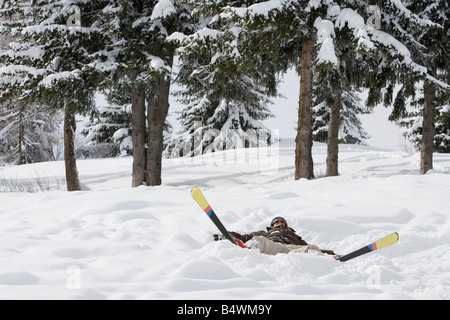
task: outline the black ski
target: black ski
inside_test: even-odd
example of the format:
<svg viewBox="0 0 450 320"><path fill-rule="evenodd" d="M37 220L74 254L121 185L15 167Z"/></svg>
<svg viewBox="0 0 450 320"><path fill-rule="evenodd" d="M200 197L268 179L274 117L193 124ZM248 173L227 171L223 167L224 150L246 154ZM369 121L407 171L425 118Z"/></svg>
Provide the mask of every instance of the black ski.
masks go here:
<svg viewBox="0 0 450 320"><path fill-rule="evenodd" d="M193 187L191 191L191 195L193 198L202 209L208 216L220 231L223 235L223 236L234 244L240 246L240 245L236 240L227 230L223 225L222 223L210 206L198 187Z"/></svg>
<svg viewBox="0 0 450 320"><path fill-rule="evenodd" d="M363 247L348 254L343 256L335 256L335 259L339 261L344 262L352 259L362 255L382 248L388 246L395 244L399 239L399 234L395 232L379 240L372 243L367 246Z"/></svg>
<svg viewBox="0 0 450 320"><path fill-rule="evenodd" d="M193 198L202 209L216 226L225 238L234 244L244 248L248 248L240 240L236 239L229 233L215 213L203 195L199 188L195 186L191 191L191 195ZM394 244L398 241L399 237L398 233L395 232L387 236L364 247L354 251L346 255L342 256L339 255L334 257L338 261L344 262L362 255L382 248ZM219 235L216 240L217 240L221 237Z"/></svg>

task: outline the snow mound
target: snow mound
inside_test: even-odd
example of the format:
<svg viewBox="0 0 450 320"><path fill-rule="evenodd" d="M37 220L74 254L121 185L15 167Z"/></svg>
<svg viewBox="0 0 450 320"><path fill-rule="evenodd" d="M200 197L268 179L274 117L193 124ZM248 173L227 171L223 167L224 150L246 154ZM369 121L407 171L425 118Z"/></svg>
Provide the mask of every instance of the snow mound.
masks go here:
<svg viewBox="0 0 450 320"><path fill-rule="evenodd" d="M316 144L313 151L317 179L294 181L294 142L282 141L280 145L266 154L259 152L260 161L248 161L248 149L233 150L235 156L223 158L224 153L209 154L196 159L188 158L163 160L163 186L130 188L132 158L78 160L78 169L86 191L71 193L59 190L35 193L1 192L0 200L0 299L205 299L331 299L450 299L450 215L447 197L450 189L450 155L435 155L435 170L425 175L419 175L419 156L404 153L357 146L340 146L340 176L331 178L321 177L325 171L326 145ZM330 257L301 254L270 256L260 254L257 250L240 249L227 241L214 242L212 234L219 232L190 196L190 188L197 184L227 228L242 233L264 229L274 216L283 216L303 239L322 248L344 254L366 245L392 232L398 232L401 238L397 244L344 263L339 263ZM21 166L0 167L0 179L23 181L38 176L47 181L64 180L64 167L62 161Z"/></svg>

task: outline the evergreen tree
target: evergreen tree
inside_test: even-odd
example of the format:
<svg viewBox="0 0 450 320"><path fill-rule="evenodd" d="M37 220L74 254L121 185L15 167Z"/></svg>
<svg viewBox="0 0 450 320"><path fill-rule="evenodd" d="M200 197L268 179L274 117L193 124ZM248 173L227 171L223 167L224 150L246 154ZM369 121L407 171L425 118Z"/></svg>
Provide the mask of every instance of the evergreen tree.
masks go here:
<svg viewBox="0 0 450 320"><path fill-rule="evenodd" d="M319 46L316 67L322 74L318 81L327 81L325 86L335 98L333 103L327 102L331 107L328 141L333 140L332 145L337 146L337 139L342 101L342 95L344 91L350 92L362 86L369 88L369 96L366 102L370 107L383 101L385 104L398 103L398 97L394 99L393 94L396 83L403 84L402 94L409 93L416 79L425 78L436 84L436 78L427 72L427 68L411 54L406 45L404 23L422 27L429 21L406 9L401 1L381 1L375 6L368 1L286 1L250 2L246 8L233 8L227 9L238 17L238 23L254 33L259 25L278 34L277 40L283 39L285 41L273 41L285 52L289 62L297 66L301 73L299 118L296 153L296 179L313 177L311 150L311 94L313 75L312 71L315 43ZM321 32L317 25L326 20L330 20L331 29L326 37L316 32ZM331 166L337 169L337 147L329 153ZM351 50L346 50L345 44L350 45Z"/></svg>
<svg viewBox="0 0 450 320"><path fill-rule="evenodd" d="M437 118L435 130L436 130L436 134L434 138L435 150L439 153L450 153L450 101L447 97L447 101L445 105L440 105L437 109Z"/></svg>
<svg viewBox="0 0 450 320"><path fill-rule="evenodd" d="M439 26L427 18L422 17L407 8L408 3L387 1L379 1L375 7L366 1L355 2L351 1L341 1L341 5L348 7L342 8L335 21L335 26L341 31L347 28L353 31L353 36L357 52L364 55L363 64L366 68L362 84L369 89L368 105L372 106L382 102L386 105L394 104L394 110L390 120L400 117L405 114L404 99L415 94L414 84L421 79L430 84L429 89L436 86L449 87L439 79L430 70L429 61L420 58L417 53L426 47L415 39L421 39L420 34L425 34ZM430 154L429 150L423 152L421 171L424 172L423 164L431 161L425 159L424 154ZM431 106L434 100L429 93L426 105ZM394 90L399 83L403 86L395 97ZM373 23L372 18L378 19L378 23ZM376 14L371 16L374 7ZM426 112L432 118L432 112ZM432 65L436 67L433 61Z"/></svg>
<svg viewBox="0 0 450 320"><path fill-rule="evenodd" d="M410 25L401 24L405 31L401 36L408 45L415 60L427 67L427 76L417 80L411 85L415 86L418 80L422 87L405 93L401 92L399 102L396 106L396 112L392 117L409 128L406 133L407 137L421 150L421 172L423 173L432 168L432 151L443 152L450 152L450 139L449 112L448 107L450 100L450 63L448 57L450 53L448 43L450 39L449 21L450 7L448 1L438 0L425 0L427 1L405 3L405 9L416 14L420 18L417 23ZM418 110L408 111L408 106Z"/></svg>
<svg viewBox="0 0 450 320"><path fill-rule="evenodd" d="M96 84L95 74L91 72L92 55L101 47L103 36L96 27L93 18L102 1L38 1L20 1L20 7L14 7L15 1L3 1L3 7L6 11L12 8L21 9L15 14L21 14L24 18L21 25L12 26L9 31L15 35L17 42L12 49L2 54L3 63L8 66L2 70L6 93L20 98L22 103L44 105L54 110L64 110L64 140L67 189L71 191L80 190L80 184L76 165L74 145L74 133L76 128L75 113L86 113L93 107Z"/></svg>
<svg viewBox="0 0 450 320"><path fill-rule="evenodd" d="M133 150L133 171L132 186L136 187L145 183L149 185L161 185L161 169L165 121L168 113L171 78L173 61L176 47L172 42L166 41L169 36L176 31L189 34L191 29L191 17L189 7L176 1L168 0L138 1L110 0L109 5L104 7L102 14L103 20L101 27L108 40L105 50L99 58L97 68L107 75L102 85L107 91L108 101L113 102L119 100L123 103L131 103L132 109L131 115Z"/></svg>
<svg viewBox="0 0 450 320"><path fill-rule="evenodd" d="M151 91L156 87L155 79L149 75L152 69L152 62L159 58L150 54L158 41L160 34L161 27L151 23L151 15L154 7L158 1L110 1L109 5L104 8L102 13L104 21L101 27L108 39L106 47L106 60L103 65L101 60L98 66L107 74L101 86L108 89L106 93L107 100L111 103L116 103L121 106L131 103L131 121L133 158L132 181L132 186L136 187L145 183L146 165L146 146L148 137L146 127L146 99L155 92Z"/></svg>
<svg viewBox="0 0 450 320"><path fill-rule="evenodd" d="M49 161L55 160L55 149L60 140L58 136L59 131L58 124L59 116L53 113L49 116L48 112L43 112L42 107L35 105L28 105L12 103L0 107L0 153L5 156L8 163L22 164Z"/></svg>
<svg viewBox="0 0 450 320"><path fill-rule="evenodd" d="M365 145L367 140L369 137L362 125L359 115L368 113L370 112L358 94L359 91L342 92L341 99L340 122L339 128L338 141L341 144L356 144ZM320 100L315 85L314 96L313 119L313 140L316 141L326 143L328 139L330 108L326 101L315 104ZM319 89L322 90L324 86Z"/></svg>
<svg viewBox="0 0 450 320"><path fill-rule="evenodd" d="M232 15L236 24L248 32L255 41L261 41L265 45L259 46L253 54L262 58L267 64L272 66L272 72L278 72L286 70L290 66L295 66L300 76L300 91L298 125L297 130L295 163L296 168L295 179L305 178L309 179L314 177L312 153L312 142L313 72L314 64L316 69L320 67L329 74L316 81L324 87L316 87L319 96L321 89L323 94L327 92L339 98L331 104L337 106L334 110L340 112L343 90L350 92L349 84L341 85L338 63L334 50L333 40L329 37L326 39L321 36L317 37L318 30L316 23L328 18L335 19L342 9L331 1L286 1L261 1L247 2L238 9L233 2L233 7L225 10L225 12ZM318 52L332 50L336 61L323 60L315 61L315 48L317 39L322 39L323 50L318 48ZM331 126L336 146L340 115L332 112L332 119L339 119ZM329 105L331 99L325 99L316 103L324 102ZM343 71L352 74L350 70ZM333 27L333 22L328 21ZM333 154L338 154L336 149ZM345 94L346 98L351 96Z"/></svg>
<svg viewBox="0 0 450 320"><path fill-rule="evenodd" d="M21 164L53 160L55 156L55 145L58 141L57 133L57 115L47 113L43 108L31 103L26 103L20 96L20 86L24 83L23 74L11 63L15 63L8 54L11 50L20 50L20 44L16 42L12 30L21 26L26 26L28 21L21 10L27 3L23 1L3 2L0 11L0 52L7 54L0 57L0 74L5 74L13 76L13 78L5 77L0 79L0 100L5 101L0 107L0 153L4 154L9 163ZM14 80L12 86L10 80Z"/></svg>
<svg viewBox="0 0 450 320"><path fill-rule="evenodd" d="M318 123L314 123L316 136L319 141L327 141L328 148L327 157L327 176L333 176L338 175L338 142L355 143L361 143L368 135L363 131L358 115L364 112L364 107L357 95L361 88L364 71L367 67L364 59L364 55L358 52L358 43L353 36L353 30L345 23L337 29L335 26L342 12L339 6L335 5L327 9L327 15L325 19L318 17L314 24L318 34L316 42L316 58L314 62L314 80L315 84L314 97L316 107L312 110L319 115Z"/></svg>
<svg viewBox="0 0 450 320"><path fill-rule="evenodd" d="M112 105L108 106L98 107L96 112L93 114L81 133L86 137L87 147L85 151L85 157L115 157L119 155L123 156L132 155L131 112L131 105L119 106Z"/></svg>
<svg viewBox="0 0 450 320"><path fill-rule="evenodd" d="M85 126L81 133L86 137L87 146L82 151L84 157L91 158L97 158L123 156L131 156L133 151L132 141L131 116L131 104L126 104L122 106L114 105L98 107ZM164 138L163 143L165 149L168 145L170 138L172 126L167 121L164 127Z"/></svg>
<svg viewBox="0 0 450 320"><path fill-rule="evenodd" d="M385 7L384 11L399 18L386 20L386 25L390 28L393 35L408 47L410 56L421 68L414 67L416 74L411 76L404 73L399 81L402 86L394 101L394 111L391 116L391 120L397 120L408 116L406 106L408 101L420 102L422 115L421 144L421 173L426 173L432 166L433 142L435 135L436 108L445 110L448 100L450 86L448 57L449 53L448 41L449 37L448 26L449 3L444 0L429 0L418 2L400 1ZM417 96L415 85L420 82L423 88ZM392 92L388 98L392 99Z"/></svg>
<svg viewBox="0 0 450 320"><path fill-rule="evenodd" d="M234 67L237 72L248 71L246 75L267 89L266 94L276 94L276 75L294 65L301 75L298 129L296 155L296 178L313 178L312 145L312 72L314 44L316 31L314 27L315 19L319 16L327 13L327 4L322 2L296 1L285 0L281 1L213 1L205 0L201 2L202 12L207 12L212 17L211 21L220 26L227 24L232 32L240 36L238 40L245 39L241 42L248 45L241 48L249 48L240 51L239 41L232 41L228 53L220 52L212 57L213 62L226 56L232 62L239 60L255 67L242 70L239 67L246 64L238 64L238 68ZM212 99L203 96L197 98L203 108L208 108ZM212 73L211 79L216 78L216 73ZM219 43L227 44L227 40ZM228 86L229 82L223 82ZM255 70L256 74L250 71ZM206 63L211 63L206 59Z"/></svg>
<svg viewBox="0 0 450 320"><path fill-rule="evenodd" d="M269 97L275 93L274 87L277 83L276 74L268 71L271 66L252 53L256 46L264 44L258 43L241 28L236 27L229 19L223 18L221 14L229 2L188 1L194 8L198 20L202 22L195 33L188 37L174 35L174 40L183 44L178 51L181 62L177 80L184 88L178 94L186 105L180 116L183 129L175 135L169 151L173 156L184 155L197 155L207 151L221 150L240 146L245 147L253 147L270 143L271 139L269 131L260 121L269 118L271 114L267 107L270 102ZM246 1L234 1L233 5L243 5Z"/></svg>

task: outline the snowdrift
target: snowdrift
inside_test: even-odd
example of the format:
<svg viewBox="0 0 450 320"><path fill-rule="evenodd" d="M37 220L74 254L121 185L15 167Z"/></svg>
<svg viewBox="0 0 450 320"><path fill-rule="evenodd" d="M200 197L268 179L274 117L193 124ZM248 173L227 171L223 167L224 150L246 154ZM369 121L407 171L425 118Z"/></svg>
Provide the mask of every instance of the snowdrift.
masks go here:
<svg viewBox="0 0 450 320"><path fill-rule="evenodd" d="M70 193L60 190L32 193L0 192L0 299L450 299L450 216L448 195L450 190L450 155L435 155L435 170L419 176L419 155L357 146L340 146L340 177L324 178L326 146L316 143L313 152L317 179L294 181L294 143L290 139L269 150L234 150L190 158L163 160L163 186L131 188L131 158L84 160L78 161L78 168L85 191ZM198 185L227 228L242 233L264 229L274 216L282 216L308 242L344 255L396 230L401 236L397 244L341 264L329 257L300 254L270 256L262 255L256 250L241 249L226 241L213 242L212 234L218 231L189 195L193 185ZM64 179L64 167L62 161L21 166L0 167L0 179L18 182L29 181L37 177L51 184Z"/></svg>

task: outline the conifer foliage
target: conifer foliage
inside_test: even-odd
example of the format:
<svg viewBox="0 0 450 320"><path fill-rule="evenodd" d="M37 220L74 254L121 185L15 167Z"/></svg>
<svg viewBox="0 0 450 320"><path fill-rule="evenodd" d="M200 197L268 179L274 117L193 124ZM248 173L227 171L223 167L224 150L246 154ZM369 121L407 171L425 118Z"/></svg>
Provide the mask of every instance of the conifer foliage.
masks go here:
<svg viewBox="0 0 450 320"><path fill-rule="evenodd" d="M172 78L172 69L176 46L166 39L174 32L191 33L191 28L189 7L172 0L134 1L112 0L102 9L100 27L106 38L106 45L95 63L96 68L105 76L105 80L101 83L101 87L105 90L110 101L118 100L122 103L131 104L131 122L133 159L132 186L136 187L143 184L155 186L161 184L161 170L165 122L169 108L169 97Z"/></svg>
<svg viewBox="0 0 450 320"><path fill-rule="evenodd" d="M65 115L64 120L64 147L66 170L67 190L72 191L81 190L75 158L74 135L76 128L75 114L84 114L94 107L94 96L96 88L95 79L90 67L91 57L100 47L102 43L102 35L94 26L94 21L91 13L95 11L100 1L85 2L81 1L3 1L2 17L7 18L16 15L22 18L20 24L6 24L7 31L16 39L10 43L10 49L2 54L2 62L5 66L1 71L3 89L11 96L24 104L36 103L45 106L50 110L63 110Z"/></svg>
<svg viewBox="0 0 450 320"><path fill-rule="evenodd" d="M195 155L238 147L255 147L269 145L275 138L261 121L273 116L267 107L271 104L270 97L274 95L277 82L276 75L270 61L266 61L261 54L255 54L263 44L257 42L247 30L235 24L233 19L222 14L228 5L229 1L185 1L192 6L194 15L198 21L196 32L188 36L177 34L172 37L173 41L179 43L180 68L176 81L182 85L182 89L178 94L186 106L181 113L182 130L176 134L168 150L170 155ZM246 5L249 1L233 1L234 6Z"/></svg>
<svg viewBox="0 0 450 320"><path fill-rule="evenodd" d="M48 133L58 127L52 118L63 113L64 150L68 191L80 190L75 149L76 115L91 116L91 121L84 131L90 143L110 144L113 155L133 155L132 186L162 184L162 154L169 156L192 156L237 147L260 147L276 141L273 134L262 122L272 116L271 99L278 96L279 79L289 69L294 68L301 77L295 159L295 179L315 177L312 153L313 139L328 142L327 176L338 175L339 143L363 143L367 136L358 117L380 103L394 108L389 119L407 127L406 135L421 149L421 172L425 173L432 168L432 151L450 152L449 3L445 0L406 1L333 0L71 0L2 0L0 6L0 153L18 163L53 159L52 143L56 140ZM182 129L169 136L170 124L166 121L171 93L185 105L179 116ZM110 105L100 109L95 106L95 94L102 92ZM368 93L366 102L360 99L363 89ZM181 87L177 93L173 92L174 81Z"/></svg>

